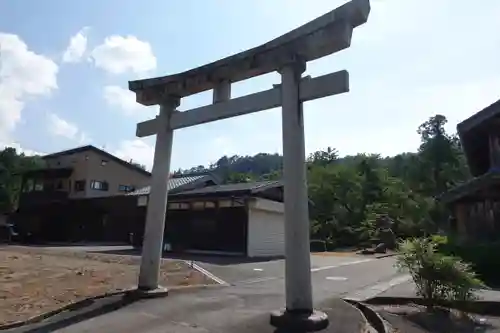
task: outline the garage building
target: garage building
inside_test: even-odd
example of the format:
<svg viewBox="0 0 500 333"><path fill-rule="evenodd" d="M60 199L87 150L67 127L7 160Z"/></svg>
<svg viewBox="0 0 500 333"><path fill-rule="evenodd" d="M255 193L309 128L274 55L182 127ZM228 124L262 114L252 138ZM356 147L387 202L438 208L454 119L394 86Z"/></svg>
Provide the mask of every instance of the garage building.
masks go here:
<svg viewBox="0 0 500 333"><path fill-rule="evenodd" d="M235 255L253 257L275 257L284 255L284 223L283 184L278 181L265 181L261 182L217 185L193 189L170 194L166 218L165 240L174 252L182 252L216 254ZM142 222L137 225L136 232L141 238L144 230L145 216L149 191L140 190L134 193L129 194L137 197L137 203L144 211Z"/></svg>

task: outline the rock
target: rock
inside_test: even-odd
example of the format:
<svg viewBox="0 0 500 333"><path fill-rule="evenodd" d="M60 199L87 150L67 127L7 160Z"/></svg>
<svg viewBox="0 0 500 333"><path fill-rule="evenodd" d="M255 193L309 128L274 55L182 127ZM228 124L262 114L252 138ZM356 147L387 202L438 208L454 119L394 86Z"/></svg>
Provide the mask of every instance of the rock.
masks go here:
<svg viewBox="0 0 500 333"><path fill-rule="evenodd" d="M374 252L377 253L386 253L387 249L387 247L385 243L380 243L375 247Z"/></svg>
<svg viewBox="0 0 500 333"><path fill-rule="evenodd" d="M390 249L392 250L396 248L396 237L393 231L389 228L384 228L386 229L380 229L379 232L379 236L382 243L386 245L386 249Z"/></svg>

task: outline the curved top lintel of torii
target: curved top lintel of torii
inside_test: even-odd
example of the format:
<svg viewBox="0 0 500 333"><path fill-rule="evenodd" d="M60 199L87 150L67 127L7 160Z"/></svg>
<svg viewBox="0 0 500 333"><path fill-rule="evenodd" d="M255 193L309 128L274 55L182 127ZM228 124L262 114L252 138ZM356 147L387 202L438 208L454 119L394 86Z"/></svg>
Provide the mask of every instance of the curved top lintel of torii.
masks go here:
<svg viewBox="0 0 500 333"><path fill-rule="evenodd" d="M353 29L367 21L370 10L370 0L351 0L351 1L291 31L262 45L208 64L180 73L172 75L133 81L129 81L129 89L136 93L137 102L144 105L154 105L159 104L165 95L174 95L180 98L216 88L222 82L236 82L276 71L292 61L311 61L337 52L350 46Z"/></svg>

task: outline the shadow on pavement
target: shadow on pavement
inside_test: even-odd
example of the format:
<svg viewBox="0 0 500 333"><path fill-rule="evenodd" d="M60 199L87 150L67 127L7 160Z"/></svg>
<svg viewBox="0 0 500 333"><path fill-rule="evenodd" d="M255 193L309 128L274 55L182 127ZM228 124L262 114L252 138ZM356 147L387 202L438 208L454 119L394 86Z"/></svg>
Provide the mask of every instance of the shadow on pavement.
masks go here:
<svg viewBox="0 0 500 333"><path fill-rule="evenodd" d="M224 266L227 265L231 265L249 263L265 262L282 259L284 258L280 257L251 258L241 256L221 255L200 254L180 253L164 253L163 258L167 259L171 259L191 261L202 263L218 265ZM89 252L109 254L124 255L141 256L141 249L137 248L133 249L127 249L99 251L89 251Z"/></svg>

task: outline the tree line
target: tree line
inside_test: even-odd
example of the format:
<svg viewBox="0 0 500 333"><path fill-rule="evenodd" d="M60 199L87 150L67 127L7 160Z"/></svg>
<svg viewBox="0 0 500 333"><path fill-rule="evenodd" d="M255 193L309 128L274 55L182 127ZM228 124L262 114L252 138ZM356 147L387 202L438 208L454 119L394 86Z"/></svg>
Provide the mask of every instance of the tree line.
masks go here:
<svg viewBox="0 0 500 333"><path fill-rule="evenodd" d="M446 210L435 198L460 183L466 181L470 176L458 137L445 131L446 118L441 114L432 117L418 127L417 131L421 139L420 146L416 152L405 152L392 157L385 157L375 154L359 154L351 156L339 157L338 151L331 147L311 153L307 158L309 196L312 203L310 211L311 233L313 238L327 241L330 246L344 246L357 244L368 241L376 236L375 220L382 215L390 217L394 222L394 231L399 237L419 236L436 231L448 217ZM216 162L207 166L202 165L184 170L176 170L174 175L212 171L221 177L225 183L233 183L280 179L283 159L279 154L260 153L253 156L223 156ZM8 212L15 209L20 189L20 179L18 173L44 165L39 156L27 156L18 152L13 148L7 148L0 152L0 212Z"/></svg>
<svg viewBox="0 0 500 333"><path fill-rule="evenodd" d="M430 118L416 129L421 138L420 145L416 152L405 152L392 157L385 157L375 154L359 154L351 156L339 157L337 149L330 147L310 154L307 158L309 197L312 203L310 214L312 238L326 241L331 247L357 245L377 238L376 220L381 216L389 216L393 221L396 235L403 238L430 234L437 231L443 223L447 223L449 215L438 199L441 194L470 178L469 172L459 139L455 133L447 133L444 127L447 121L445 116L437 115ZM228 183L280 179L283 159L279 154L269 154L261 153L254 156L223 156L215 163L206 167L201 165L187 170L177 170L176 174L210 171L216 172Z"/></svg>

